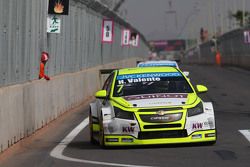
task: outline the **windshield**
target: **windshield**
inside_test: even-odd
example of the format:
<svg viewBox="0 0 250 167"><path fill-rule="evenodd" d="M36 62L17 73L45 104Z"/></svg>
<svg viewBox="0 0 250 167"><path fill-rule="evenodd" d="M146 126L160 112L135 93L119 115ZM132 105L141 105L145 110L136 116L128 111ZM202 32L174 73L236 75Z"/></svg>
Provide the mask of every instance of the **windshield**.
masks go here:
<svg viewBox="0 0 250 167"><path fill-rule="evenodd" d="M116 78L113 96L116 97L135 95L143 94L147 94L168 93L192 93L193 91L192 89L186 80L182 75L181 73L177 72L173 72L169 73L148 73L138 74L118 75Z"/></svg>

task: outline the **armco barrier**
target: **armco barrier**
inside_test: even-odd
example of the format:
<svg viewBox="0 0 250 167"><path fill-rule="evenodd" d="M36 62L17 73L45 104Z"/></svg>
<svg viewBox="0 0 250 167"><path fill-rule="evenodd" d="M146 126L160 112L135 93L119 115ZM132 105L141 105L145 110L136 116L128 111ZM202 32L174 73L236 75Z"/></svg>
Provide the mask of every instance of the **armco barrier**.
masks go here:
<svg viewBox="0 0 250 167"><path fill-rule="evenodd" d="M247 27L243 29L238 29L227 33L218 38L218 48L221 55L221 66L225 65L236 66L247 69L250 69L250 44L244 42L244 31L249 30L250 28L250 27ZM206 64L215 65L216 63L216 54L213 50L211 45L211 41L202 44L198 47L192 48L186 52L186 53L182 60L185 63L193 63Z"/></svg>
<svg viewBox="0 0 250 167"><path fill-rule="evenodd" d="M70 0L70 8L68 16L61 16L62 25L60 34L46 34L47 4L47 0L26 1L22 0L0 0L0 153L21 139L31 134L64 112L80 104L89 97L100 87L99 72L99 68L116 68L136 66L137 57L143 58L148 52L148 45L142 34L141 34L129 24L97 0ZM113 19L115 23L114 30L114 42L111 44L101 44L101 31L102 21L105 17ZM121 47L121 32L123 28L128 28L140 34L140 47ZM42 51L46 51L50 53L50 58L46 67L46 72L52 78L50 81L38 80L40 56Z"/></svg>

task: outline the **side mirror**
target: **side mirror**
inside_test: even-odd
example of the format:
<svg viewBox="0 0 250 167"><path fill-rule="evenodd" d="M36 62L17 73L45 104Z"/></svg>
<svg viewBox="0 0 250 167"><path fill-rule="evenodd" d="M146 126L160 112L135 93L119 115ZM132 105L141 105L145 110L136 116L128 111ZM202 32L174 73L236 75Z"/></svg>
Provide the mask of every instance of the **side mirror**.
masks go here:
<svg viewBox="0 0 250 167"><path fill-rule="evenodd" d="M97 92L96 91L95 96L96 98L105 99L107 96L107 91L105 90L101 90Z"/></svg>
<svg viewBox="0 0 250 167"><path fill-rule="evenodd" d="M198 93L204 93L208 91L208 88L206 86L202 85L196 85L196 90L197 88Z"/></svg>
<svg viewBox="0 0 250 167"><path fill-rule="evenodd" d="M189 72L187 71L183 71L183 73L187 78L189 76Z"/></svg>

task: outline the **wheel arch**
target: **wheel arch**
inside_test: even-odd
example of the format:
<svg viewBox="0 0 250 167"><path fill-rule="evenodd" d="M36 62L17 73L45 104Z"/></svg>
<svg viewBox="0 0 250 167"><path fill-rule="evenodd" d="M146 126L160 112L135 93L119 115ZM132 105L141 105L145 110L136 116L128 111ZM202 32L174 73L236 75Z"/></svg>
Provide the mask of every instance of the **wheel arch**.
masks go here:
<svg viewBox="0 0 250 167"><path fill-rule="evenodd" d="M97 107L95 103L90 103L90 111L92 115L92 116L97 117L98 116L97 111Z"/></svg>

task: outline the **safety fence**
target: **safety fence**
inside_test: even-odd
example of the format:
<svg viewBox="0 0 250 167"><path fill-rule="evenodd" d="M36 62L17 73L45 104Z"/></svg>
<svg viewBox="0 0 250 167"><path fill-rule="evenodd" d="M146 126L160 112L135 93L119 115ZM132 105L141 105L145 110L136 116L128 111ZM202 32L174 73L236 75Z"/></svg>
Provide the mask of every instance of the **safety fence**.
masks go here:
<svg viewBox="0 0 250 167"><path fill-rule="evenodd" d="M61 34L49 33L46 32L47 26L48 0L0 0L0 86L3 86L27 82L38 78L39 70L39 65L40 55L42 51L47 51L50 55L50 59L47 65L46 70L50 76L54 76L60 74L80 71L98 65L125 59L137 56L143 56L147 54L148 47L143 35L140 35L140 47L121 47L121 32L123 27L136 31L133 27L100 2L93 0L70 0L69 11L69 15L65 15L60 16L61 20ZM102 18L110 18L115 21L114 32L114 40L112 44L105 43L101 44Z"/></svg>
<svg viewBox="0 0 250 167"><path fill-rule="evenodd" d="M250 69L250 37L249 33L250 31L250 27L246 27L244 28L235 30L227 33L218 38L216 43L218 48L219 54L220 52L221 65L229 65L238 66L244 68ZM191 63L213 64L216 64L216 59L215 44L212 40L208 42L204 43L187 51L183 59L184 62Z"/></svg>

